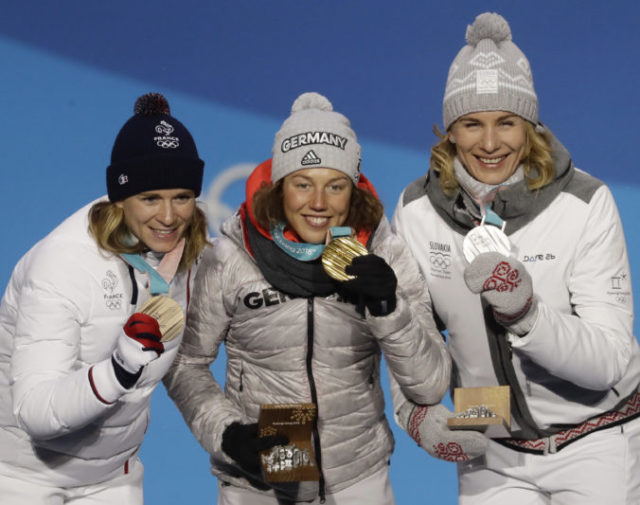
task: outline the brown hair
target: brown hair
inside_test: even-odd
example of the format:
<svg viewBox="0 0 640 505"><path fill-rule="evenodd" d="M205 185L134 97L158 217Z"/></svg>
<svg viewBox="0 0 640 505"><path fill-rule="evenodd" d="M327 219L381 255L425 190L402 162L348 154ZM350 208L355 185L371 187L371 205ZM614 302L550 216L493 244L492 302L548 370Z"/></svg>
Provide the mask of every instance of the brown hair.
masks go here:
<svg viewBox="0 0 640 505"><path fill-rule="evenodd" d="M102 201L93 205L89 212L89 230L101 249L115 254L130 253L135 254L143 252L145 245L139 241L131 245L131 234L125 222L123 209L110 201ZM190 222L185 231L185 248L179 266L179 270L183 271L189 268L197 258L208 243L207 222L204 212L196 205Z"/></svg>
<svg viewBox="0 0 640 505"><path fill-rule="evenodd" d="M254 194L252 203L254 216L259 226L265 230L269 230L272 225L281 222L286 222L283 203L283 178L274 184L265 182ZM373 230L378 225L384 214L384 208L381 202L370 192L362 188L354 187L351 195L349 213L343 226L349 226L357 230Z"/></svg>
<svg viewBox="0 0 640 505"><path fill-rule="evenodd" d="M551 156L550 137L546 132L537 132L534 125L528 121L524 121L525 129L525 150L521 161L528 187L532 191L542 188L551 182L555 176L555 167ZM433 130L440 140L431 148L431 167L440 174L439 183L444 193L451 196L459 185L454 175L453 161L456 155L456 145L451 143L448 136L440 132L435 125Z"/></svg>

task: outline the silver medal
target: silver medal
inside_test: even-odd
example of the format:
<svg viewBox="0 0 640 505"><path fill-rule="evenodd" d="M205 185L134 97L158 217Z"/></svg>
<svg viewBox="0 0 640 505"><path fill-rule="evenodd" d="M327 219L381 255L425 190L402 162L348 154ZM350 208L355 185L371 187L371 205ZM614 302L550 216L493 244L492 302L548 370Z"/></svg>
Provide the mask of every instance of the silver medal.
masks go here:
<svg viewBox="0 0 640 505"><path fill-rule="evenodd" d="M480 254L488 252L497 252L505 256L509 256L511 252L511 244L508 238L502 229L492 225L485 225L484 222L480 225L470 230L466 235L463 241L463 253L466 260L470 263Z"/></svg>

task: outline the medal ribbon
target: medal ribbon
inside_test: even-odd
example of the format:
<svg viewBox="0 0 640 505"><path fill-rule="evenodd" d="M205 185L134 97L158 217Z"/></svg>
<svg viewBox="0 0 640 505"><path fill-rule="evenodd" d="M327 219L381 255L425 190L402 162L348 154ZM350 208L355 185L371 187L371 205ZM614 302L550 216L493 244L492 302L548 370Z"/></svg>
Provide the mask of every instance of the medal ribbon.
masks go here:
<svg viewBox="0 0 640 505"><path fill-rule="evenodd" d="M290 241L284 235L285 223L280 223L270 228L271 235L275 244L286 253L295 259L306 262L314 260L320 257L325 247L325 244L313 244ZM330 227L331 235L335 237L351 235L352 231L350 227Z"/></svg>
<svg viewBox="0 0 640 505"><path fill-rule="evenodd" d="M331 227L327 242L331 240L329 239L335 237L352 236L353 235L353 231L351 227L345 226L337 226L335 227Z"/></svg>
<svg viewBox="0 0 640 505"><path fill-rule="evenodd" d="M165 254L156 270L144 260L141 255L137 254L123 253L121 255L126 262L141 272L146 272L149 278L150 284L149 290L151 295L169 294L169 285L177 270L185 245L185 240L181 238L181 241L169 252Z"/></svg>
<svg viewBox="0 0 640 505"><path fill-rule="evenodd" d="M485 202L483 206L480 207L480 211L483 218L482 221L483 224L490 224L500 228L504 230L506 224L504 220L490 207L489 203Z"/></svg>
<svg viewBox="0 0 640 505"><path fill-rule="evenodd" d="M324 248L324 244L313 244L291 241L285 238L284 233L285 223L279 223L276 225L271 227L271 235L275 244L286 253L290 256L300 261L311 261L317 259L321 255Z"/></svg>

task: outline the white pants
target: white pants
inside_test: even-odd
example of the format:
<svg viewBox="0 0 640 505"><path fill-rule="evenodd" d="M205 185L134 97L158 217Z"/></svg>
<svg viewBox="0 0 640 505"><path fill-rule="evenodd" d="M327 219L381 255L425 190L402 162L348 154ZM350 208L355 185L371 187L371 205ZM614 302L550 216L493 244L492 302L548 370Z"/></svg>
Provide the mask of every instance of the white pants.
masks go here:
<svg viewBox="0 0 640 505"><path fill-rule="evenodd" d="M385 467L359 482L334 494L327 494L324 505L395 505L387 465ZM267 494L230 485L222 485L219 481L218 490L218 505L284 505L291 502L280 502L275 498ZM320 504L321 499L317 498L311 502L304 502L305 504L316 505Z"/></svg>
<svg viewBox="0 0 640 505"><path fill-rule="evenodd" d="M129 467L129 473L99 484L69 488L62 488L50 487L42 484L0 475L0 495L2 504L11 505L125 505L143 505L143 489L142 485L144 472L143 465L138 461L132 461Z"/></svg>
<svg viewBox="0 0 640 505"><path fill-rule="evenodd" d="M640 417L622 425L594 432L572 443L554 454L541 455L518 452L491 441L486 457L458 465L459 487L459 505L605 505L640 505Z"/></svg>

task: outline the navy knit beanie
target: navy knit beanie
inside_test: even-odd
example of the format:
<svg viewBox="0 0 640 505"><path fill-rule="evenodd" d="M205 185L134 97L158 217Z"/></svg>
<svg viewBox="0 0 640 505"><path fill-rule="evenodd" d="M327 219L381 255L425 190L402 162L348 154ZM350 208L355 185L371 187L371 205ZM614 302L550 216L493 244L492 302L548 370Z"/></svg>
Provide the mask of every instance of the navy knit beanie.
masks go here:
<svg viewBox="0 0 640 505"><path fill-rule="evenodd" d="M152 190L182 188L192 190L197 197L201 192L204 162L200 159L192 136L182 123L170 115L169 105L164 96L158 93L150 93L137 98L134 107L134 114L123 126L117 136L111 154L111 163L107 168L107 190L110 201L118 201L139 193Z"/></svg>

